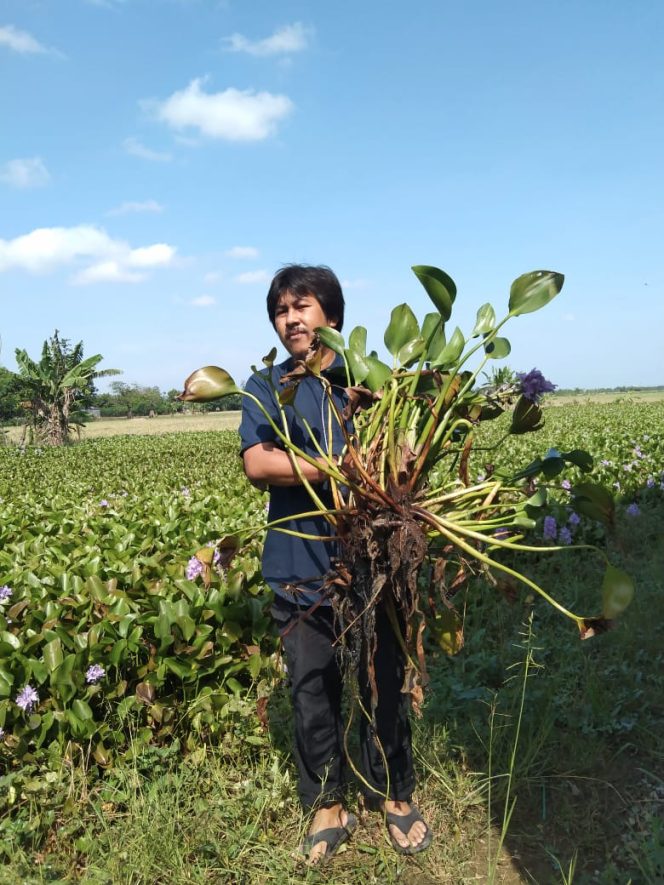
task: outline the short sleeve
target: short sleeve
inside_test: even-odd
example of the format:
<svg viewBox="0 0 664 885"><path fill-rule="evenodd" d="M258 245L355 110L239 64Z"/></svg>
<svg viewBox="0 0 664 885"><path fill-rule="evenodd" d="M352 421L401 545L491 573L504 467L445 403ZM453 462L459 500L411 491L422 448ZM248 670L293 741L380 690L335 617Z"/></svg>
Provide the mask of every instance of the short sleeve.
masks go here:
<svg viewBox="0 0 664 885"><path fill-rule="evenodd" d="M265 415L254 401L247 397L243 397L242 416L239 431L241 439L240 455L249 448L260 443L277 441L277 436L267 420ZM246 384L245 390L258 399L272 419L277 423L279 416L273 393L266 377L262 373L253 375Z"/></svg>

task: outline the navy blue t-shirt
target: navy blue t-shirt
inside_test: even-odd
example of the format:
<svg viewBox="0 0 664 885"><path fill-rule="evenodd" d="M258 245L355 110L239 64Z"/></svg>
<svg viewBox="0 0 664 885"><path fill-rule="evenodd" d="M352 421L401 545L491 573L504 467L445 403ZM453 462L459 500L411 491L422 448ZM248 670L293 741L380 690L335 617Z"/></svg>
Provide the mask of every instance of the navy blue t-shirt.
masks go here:
<svg viewBox="0 0 664 885"><path fill-rule="evenodd" d="M320 588L323 578L330 568L330 558L336 554L334 541L307 540L270 529L267 533L262 560L263 577L275 592L294 602L307 607L320 600ZM319 379L307 376L299 383L293 405L284 407L292 442L314 458L319 454L300 417L305 418L324 452L329 452L328 425L329 404ZM282 449L282 444L258 406L247 397L243 397L242 419L240 424L241 452L259 443L273 442ZM281 428L281 420L273 391L268 380L270 371L277 390L284 389L279 379L293 368L293 359L289 360L253 375L244 388L259 400L277 426ZM270 486L269 521L314 510L315 506L306 489L300 485L290 486ZM335 530L322 516L290 520L281 524L285 528L316 536L330 536ZM332 414L332 453L339 455L344 447L343 434L336 419ZM315 491L326 505L333 507L330 488L325 484L314 484ZM341 386L335 386L333 396L339 412L343 409L345 395ZM331 373L337 376L343 362L339 356L323 374ZM295 594L286 590L284 584L292 584L300 588Z"/></svg>

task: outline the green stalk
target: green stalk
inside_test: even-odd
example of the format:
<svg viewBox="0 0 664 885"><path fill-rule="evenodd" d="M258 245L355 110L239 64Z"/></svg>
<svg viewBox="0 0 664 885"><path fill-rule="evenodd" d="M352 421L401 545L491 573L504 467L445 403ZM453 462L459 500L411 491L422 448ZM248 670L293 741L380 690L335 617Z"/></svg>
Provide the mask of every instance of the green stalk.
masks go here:
<svg viewBox="0 0 664 885"><path fill-rule="evenodd" d="M453 544L468 553L474 558L510 575L531 588L560 612L575 622L580 631L583 627L584 618L574 614L559 603L537 584L522 574L516 571L484 554L464 541L447 526L443 520L417 508L416 511L424 521L428 523ZM491 546L507 547L513 549L520 549L541 552L545 550L569 550L571 547L543 548L528 547L492 539L490 542ZM459 534L480 539L486 543L487 539L481 534L460 530ZM592 547L592 545L575 545L579 548Z"/></svg>

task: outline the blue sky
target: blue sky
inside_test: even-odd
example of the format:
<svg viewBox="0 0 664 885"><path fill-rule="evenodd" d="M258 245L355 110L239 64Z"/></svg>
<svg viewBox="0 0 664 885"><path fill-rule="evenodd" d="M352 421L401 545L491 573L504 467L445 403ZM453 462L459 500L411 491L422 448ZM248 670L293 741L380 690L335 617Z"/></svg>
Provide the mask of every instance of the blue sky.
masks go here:
<svg viewBox="0 0 664 885"><path fill-rule="evenodd" d="M3 0L0 20L0 362L13 369L16 346L34 355L55 328L123 372L125 382L175 388L197 366L220 363L240 381L274 342L264 309L268 279L285 262L327 263L343 281L347 303L346 330L359 323L369 328L369 343L379 348L391 308L405 299L421 318L432 306L410 270L411 264L438 264L456 280L459 292L452 321L470 333L477 307L489 300L503 316L512 279L530 269L552 269L567 275L563 293L542 311L515 319L504 329L513 346L508 365L524 371L536 366L561 387L664 384L661 332L664 318L664 64L661 51L664 7L658 0L578 0L549 4L526 2L304 2L252 0Z"/></svg>

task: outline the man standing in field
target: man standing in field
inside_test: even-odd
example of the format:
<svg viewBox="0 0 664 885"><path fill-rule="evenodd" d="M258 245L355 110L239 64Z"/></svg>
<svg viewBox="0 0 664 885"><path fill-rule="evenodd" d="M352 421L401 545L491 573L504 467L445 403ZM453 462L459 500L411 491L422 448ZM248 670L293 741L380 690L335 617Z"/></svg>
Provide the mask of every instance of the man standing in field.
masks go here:
<svg viewBox="0 0 664 885"><path fill-rule="evenodd" d="M337 633L331 606L321 593L322 578L330 569L334 543L308 539L269 530L262 559L263 576L275 593L272 614L281 633L290 682L295 724L295 756L299 777L298 793L304 810L312 812L310 829L301 848L312 864L332 855L357 827L357 818L343 807L346 780L341 709L342 683L334 643ZM397 851L411 855L429 846L432 835L415 807L410 803L414 782L407 695L401 692L404 670L401 653L385 614L377 618L378 649L375 657L376 679L379 692L375 729L363 716L360 736L362 773L368 800L385 814L390 840ZM282 379L316 344L315 328L327 326L342 330L345 303L339 282L330 268L293 265L281 269L272 281L267 298L268 316L290 358L251 377L245 389L256 396L279 427L281 420L268 374L279 391ZM243 398L241 445L245 474L254 485L270 488L269 521L312 511L314 506L291 461L260 409L249 398ZM318 453L301 419L305 418L323 450L340 455L344 445L342 431L332 419L333 440L328 440L328 406L318 379L306 376L298 386L295 405L285 409L293 443L315 458ZM309 536L330 536L330 526L321 516L293 518L282 526ZM298 460L303 476L316 487L320 498L332 506L326 475L302 459ZM332 370L342 361L331 351L322 347L322 370ZM369 710L367 675L359 672L360 689ZM343 408L343 393L337 388L337 404Z"/></svg>

